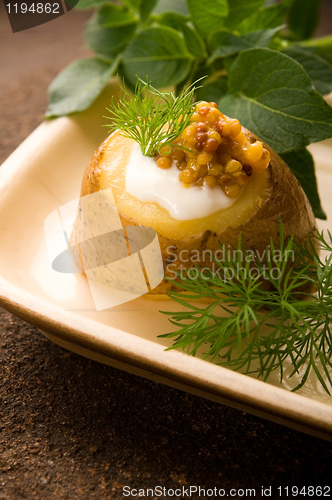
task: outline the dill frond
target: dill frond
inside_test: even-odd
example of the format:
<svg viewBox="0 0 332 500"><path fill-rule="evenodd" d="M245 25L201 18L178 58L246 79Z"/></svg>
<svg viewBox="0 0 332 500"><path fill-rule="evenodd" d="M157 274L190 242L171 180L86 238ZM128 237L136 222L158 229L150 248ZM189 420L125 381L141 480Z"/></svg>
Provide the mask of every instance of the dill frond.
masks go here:
<svg viewBox="0 0 332 500"><path fill-rule="evenodd" d="M222 279L229 268L235 270L238 261L231 258L224 262L216 261L220 267L221 277L216 277L215 273L204 271L204 279L199 272L195 278L187 276L179 282L173 282L189 294L185 295L175 292L169 292L169 297L184 306L184 310L178 312L160 311L168 317L177 330L160 336L173 339L173 345L168 349L179 348L191 355L195 355L202 345L206 348L204 358L246 374L254 373L266 382L272 371L279 370L280 382L285 377L285 367L291 365L290 378L297 374L301 377L300 383L291 390L296 391L306 383L312 372L326 392L331 396L332 340L331 322L332 318L332 235L328 232L327 239L324 234L317 231L308 243L296 244L292 238L285 244L281 225L280 252L293 251L297 258L294 267L285 266L283 259L273 264L280 270L278 279L273 278L269 272L264 277L272 286L269 291L263 290L261 283L262 275L250 277L250 264L246 262L236 281ZM209 298L211 302L205 306L196 306L192 299ZM316 290L314 294L304 290L308 290L314 286ZM324 258L320 258L320 251L328 254ZM241 236L237 248L241 249ZM273 248L272 240L269 248Z"/></svg>
<svg viewBox="0 0 332 500"><path fill-rule="evenodd" d="M151 85L149 81L145 82L138 78L133 97L123 85L121 87L121 97L115 104L113 98L109 109L107 108L111 116L106 117L113 122L109 125L105 125L113 131L120 129L124 136L134 139L140 146L143 155L148 156L154 156L164 146L171 146L172 142L181 134L188 125L191 117L194 111L193 97L196 89L196 82L184 89L178 97L171 91L160 92Z"/></svg>

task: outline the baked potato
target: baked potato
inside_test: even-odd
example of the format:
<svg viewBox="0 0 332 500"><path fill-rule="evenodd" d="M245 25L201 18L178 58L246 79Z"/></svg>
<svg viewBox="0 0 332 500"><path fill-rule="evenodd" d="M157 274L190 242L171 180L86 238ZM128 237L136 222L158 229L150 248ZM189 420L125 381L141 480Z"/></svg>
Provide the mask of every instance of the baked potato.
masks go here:
<svg viewBox="0 0 332 500"><path fill-rule="evenodd" d="M87 195L111 188L123 226L146 226L154 229L157 233L161 250L165 275L165 279L149 293L156 294L163 294L169 290L176 290L176 283L168 281L167 277L174 278L174 272L182 267L205 266L211 267L211 255L215 255L222 248L237 248L240 232L246 248L262 254L272 239L277 246L280 236L280 216L282 219L285 239L293 235L298 243L309 237L315 228L315 219L309 203L299 183L282 159L255 135L240 125L238 121L230 119L218 111L213 103L200 103L192 118L190 127L197 133L205 132L205 141L190 142L190 132L183 131L182 141L175 141L172 151L183 159L190 147L192 157L208 153L206 158L210 160L203 168L203 174L191 180L189 168L180 169L180 179L187 189L190 182L198 183L203 189L217 189L216 184L222 183L222 176L230 177L227 173L227 161L240 162L243 181L237 185L232 176L230 183L222 186L223 191L232 198L232 206L208 215L187 220L176 219L170 215L169 211L155 202L143 201L134 196L126 190L126 168L135 144L134 140L125 136L119 130L112 133L96 151L83 176L81 196ZM157 166L169 169L169 164L162 158L169 158L170 150L161 151L156 158ZM224 161L219 161L221 172L213 168L211 155L219 155L223 155ZM219 134L217 149L213 150L211 138L216 137L216 130ZM207 120L214 112L216 116L215 122ZM191 262L189 255L195 255L195 259ZM216 172L214 176L208 175L210 171ZM260 157L255 153L260 149ZM187 147L181 150L182 145Z"/></svg>

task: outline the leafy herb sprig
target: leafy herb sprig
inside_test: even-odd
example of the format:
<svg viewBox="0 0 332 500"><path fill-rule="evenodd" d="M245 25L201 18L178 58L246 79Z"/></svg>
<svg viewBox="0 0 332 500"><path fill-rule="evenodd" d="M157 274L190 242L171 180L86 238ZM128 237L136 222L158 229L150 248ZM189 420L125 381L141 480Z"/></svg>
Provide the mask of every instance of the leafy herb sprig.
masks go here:
<svg viewBox="0 0 332 500"><path fill-rule="evenodd" d="M225 261L216 261L219 272L197 272L195 277L190 271L176 285L188 294L169 292L169 296L185 308L181 312L162 312L170 317L170 322L176 327L176 331L160 336L175 339L172 348L180 348L194 356L202 346L205 351L204 358L245 373L254 373L266 381L273 370L279 370L281 382L288 361L293 367L290 377L300 373L302 380L292 391L300 389L307 381L309 374L313 372L326 392L331 395L332 341L332 236L328 231L328 237L318 232L306 243L296 244L292 238L285 242L281 224L281 236L278 259L268 259L266 273L260 260L256 262L259 272L252 274L249 259L241 261L242 252L231 252ZM296 260L292 267L286 264L288 255L296 255ZM209 299L208 305L196 304L195 299ZM274 256L276 249L271 239L268 251ZM262 284L262 278L272 287L268 291ZM329 253L324 259L319 256L320 251ZM240 235L238 249L243 249ZM236 275L236 280L226 279L231 275ZM310 293L309 288L317 290L315 294Z"/></svg>
<svg viewBox="0 0 332 500"><path fill-rule="evenodd" d="M173 141L181 134L188 125L191 117L194 111L193 103L193 99L196 88L194 84L184 89L180 95L176 96L172 91L160 92L156 89L148 82L138 79L133 98L129 93L124 86L121 87L122 95L116 104L112 99L110 110L107 108L111 115L108 119L113 122L108 126L112 132L120 128L122 135L133 139L140 145L142 153L146 156L153 156L159 151L161 147L170 146Z"/></svg>
<svg viewBox="0 0 332 500"><path fill-rule="evenodd" d="M54 117L82 111L90 106L105 87L112 75L120 75L130 90L134 90L137 80L136 75L144 79L148 76L152 85L157 88L175 87L177 93L202 76L207 76L197 94L195 100L215 101L221 111L237 119L280 154L287 155L288 164L304 188L316 217L326 218L319 199L312 156L305 148L309 144L332 136L332 110L320 96L332 92L332 34L316 40L311 38L319 22L321 0L204 0L204 5L200 0L81 0L75 8L83 10L95 8L92 18L86 25L85 38L88 47L94 51L94 56L75 61L58 75L49 88L50 102L46 117Z"/></svg>

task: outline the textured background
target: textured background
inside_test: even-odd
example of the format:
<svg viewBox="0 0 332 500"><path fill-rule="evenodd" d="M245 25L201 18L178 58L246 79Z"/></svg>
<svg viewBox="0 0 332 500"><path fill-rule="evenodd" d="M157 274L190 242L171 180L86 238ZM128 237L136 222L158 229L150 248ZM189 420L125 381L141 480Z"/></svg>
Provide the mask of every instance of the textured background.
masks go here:
<svg viewBox="0 0 332 500"><path fill-rule="evenodd" d="M193 484L208 488L274 487L274 498L278 498L276 487L281 486L330 484L332 445L325 442L243 413L96 363L69 352L50 342L37 330L0 308L0 499L121 499L123 484L133 487L152 487L159 484L172 488ZM48 24L13 35L0 1L0 164L40 123L47 105L46 90L55 75L73 59L88 54L83 45L82 29L90 13L72 12ZM329 31L332 22L326 9L321 30ZM325 7L331 9L332 3L328 0Z"/></svg>

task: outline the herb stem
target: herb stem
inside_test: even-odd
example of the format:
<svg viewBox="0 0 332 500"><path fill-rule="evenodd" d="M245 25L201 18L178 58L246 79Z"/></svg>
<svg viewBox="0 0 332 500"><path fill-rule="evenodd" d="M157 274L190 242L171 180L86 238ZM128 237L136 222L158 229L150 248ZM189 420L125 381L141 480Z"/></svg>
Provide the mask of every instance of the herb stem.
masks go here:
<svg viewBox="0 0 332 500"><path fill-rule="evenodd" d="M332 52L332 35L327 35L327 36L311 39L302 41L299 45L305 47L310 47L319 48L317 47L323 48Z"/></svg>
<svg viewBox="0 0 332 500"><path fill-rule="evenodd" d="M227 75L227 70L225 69L220 69L220 70L216 72L212 75L207 78L205 82L205 86L206 85L215 81L219 79L219 78L226 77Z"/></svg>
<svg viewBox="0 0 332 500"><path fill-rule="evenodd" d="M299 46L306 48L314 48L316 53L330 61L332 64L332 35L328 35L323 37L312 39L307 40L300 42Z"/></svg>

